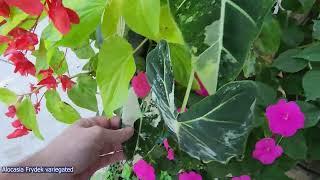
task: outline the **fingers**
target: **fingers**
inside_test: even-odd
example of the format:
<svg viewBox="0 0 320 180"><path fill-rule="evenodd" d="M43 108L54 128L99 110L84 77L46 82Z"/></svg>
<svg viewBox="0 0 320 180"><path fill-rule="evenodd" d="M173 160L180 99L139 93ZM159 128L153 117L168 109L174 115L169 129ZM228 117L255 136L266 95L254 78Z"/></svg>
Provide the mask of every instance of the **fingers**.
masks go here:
<svg viewBox="0 0 320 180"><path fill-rule="evenodd" d="M97 116L95 117L84 119L81 120L76 123L78 125L85 128L89 128L93 126L98 126L109 129L118 129L120 126L120 118L116 116L111 118L112 119L108 119L105 117L101 116Z"/></svg>
<svg viewBox="0 0 320 180"><path fill-rule="evenodd" d="M120 144L126 141L131 138L134 132L133 128L129 127L127 128L125 128L116 130L104 129L100 129L101 132L99 133L101 137L105 144Z"/></svg>

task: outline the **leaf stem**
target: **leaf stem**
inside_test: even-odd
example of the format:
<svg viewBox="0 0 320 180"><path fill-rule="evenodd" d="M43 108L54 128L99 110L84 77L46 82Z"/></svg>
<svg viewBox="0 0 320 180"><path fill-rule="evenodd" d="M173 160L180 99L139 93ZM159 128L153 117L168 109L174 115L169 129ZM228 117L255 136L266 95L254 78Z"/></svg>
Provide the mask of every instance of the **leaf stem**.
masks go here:
<svg viewBox="0 0 320 180"><path fill-rule="evenodd" d="M181 108L181 112L185 112L186 110L187 103L188 101L192 86L194 78L194 74L195 72L193 68L192 67L192 71L191 71L189 79L187 88L186 93L184 97L183 103Z"/></svg>
<svg viewBox="0 0 320 180"><path fill-rule="evenodd" d="M145 38L137 47L133 52L134 55L148 40L148 38Z"/></svg>
<svg viewBox="0 0 320 180"><path fill-rule="evenodd" d="M142 126L142 122L143 118L141 116L140 121L138 133L136 145L134 151L133 155L134 154L135 154L139 146L140 133L141 133Z"/></svg>
<svg viewBox="0 0 320 180"><path fill-rule="evenodd" d="M282 135L278 141L277 145L280 145L281 141L283 140L283 136Z"/></svg>

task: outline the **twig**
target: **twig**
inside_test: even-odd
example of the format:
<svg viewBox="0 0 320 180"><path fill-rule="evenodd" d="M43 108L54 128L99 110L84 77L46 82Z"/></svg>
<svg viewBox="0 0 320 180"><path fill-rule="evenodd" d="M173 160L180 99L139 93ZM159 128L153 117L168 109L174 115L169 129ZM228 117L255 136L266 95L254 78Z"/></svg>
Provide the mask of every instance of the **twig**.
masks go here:
<svg viewBox="0 0 320 180"><path fill-rule="evenodd" d="M195 72L193 68L192 67L192 71L191 71L188 83L188 85L185 96L184 97L183 103L181 108L181 112L185 112L186 110L187 103L188 101L192 86L194 78L194 74Z"/></svg>
<svg viewBox="0 0 320 180"><path fill-rule="evenodd" d="M137 47L133 52L134 55L148 40L146 37Z"/></svg>

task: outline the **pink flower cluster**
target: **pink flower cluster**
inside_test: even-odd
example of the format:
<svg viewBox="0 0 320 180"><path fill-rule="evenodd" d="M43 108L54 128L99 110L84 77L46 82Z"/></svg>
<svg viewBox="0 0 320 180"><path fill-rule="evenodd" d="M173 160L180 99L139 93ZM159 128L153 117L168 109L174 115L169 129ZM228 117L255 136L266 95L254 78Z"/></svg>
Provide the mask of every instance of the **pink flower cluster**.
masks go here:
<svg viewBox="0 0 320 180"><path fill-rule="evenodd" d="M133 170L135 174L138 178L140 180L156 180L155 171L152 165L148 164L145 160L142 159L140 160L134 164L133 169ZM189 171L191 172L183 172L179 174L179 180L202 180L202 176L199 174L193 171Z"/></svg>
<svg viewBox="0 0 320 180"><path fill-rule="evenodd" d="M164 139L163 143L165 148L167 152L167 159L172 160L174 160L174 152L172 148L170 147L167 139Z"/></svg>
<svg viewBox="0 0 320 180"><path fill-rule="evenodd" d="M300 107L293 101L287 102L283 99L280 99L277 104L268 106L266 110L266 115L268 122L269 127L272 133L277 135L281 135L283 137L290 137L296 134L298 130L304 127L304 119L305 121L304 115L301 111ZM252 156L263 164L267 165L271 164L278 158L282 155L283 151L282 147L276 144L275 140L272 138L265 138L258 141L255 146Z"/></svg>
<svg viewBox="0 0 320 180"><path fill-rule="evenodd" d="M140 72L140 73L132 78L131 83L131 84L136 95L140 98L145 98L149 93L151 88L147 80L147 77L145 73L144 72Z"/></svg>

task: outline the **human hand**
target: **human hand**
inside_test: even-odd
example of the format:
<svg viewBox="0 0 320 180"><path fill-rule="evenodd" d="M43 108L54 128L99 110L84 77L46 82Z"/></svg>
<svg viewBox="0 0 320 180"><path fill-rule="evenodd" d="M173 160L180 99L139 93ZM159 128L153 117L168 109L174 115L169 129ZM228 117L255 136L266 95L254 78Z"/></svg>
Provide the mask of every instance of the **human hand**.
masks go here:
<svg viewBox="0 0 320 180"><path fill-rule="evenodd" d="M120 123L120 118L115 117L109 120L103 117L93 117L95 118L82 119L71 126L49 144L45 149L34 155L32 160L32 164L30 164L30 159L18 165L27 166L70 166L74 167L74 174L56 175L56 177L46 178L44 179L55 179L58 175L60 179L89 179L92 174L97 170L105 166L125 159L125 157L122 151L122 143L128 140L133 134L133 128L129 128L119 129Z"/></svg>

